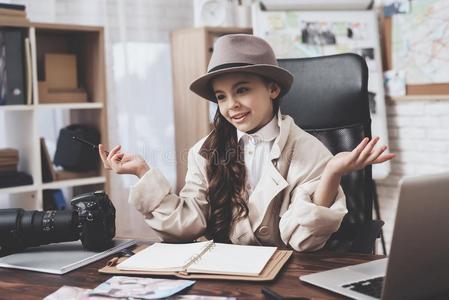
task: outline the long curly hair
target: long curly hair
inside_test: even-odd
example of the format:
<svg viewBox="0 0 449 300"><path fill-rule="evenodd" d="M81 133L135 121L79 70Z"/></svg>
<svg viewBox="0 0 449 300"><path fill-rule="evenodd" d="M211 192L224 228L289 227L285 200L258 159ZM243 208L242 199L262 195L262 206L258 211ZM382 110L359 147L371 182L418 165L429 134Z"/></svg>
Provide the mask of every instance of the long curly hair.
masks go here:
<svg viewBox="0 0 449 300"><path fill-rule="evenodd" d="M226 120L217 108L213 124L213 130L205 142L208 146L202 148L201 155L207 159L206 174L209 182L207 192L207 197L210 207L210 216L208 220L207 229L205 234L208 239L212 239L217 242L230 243L229 236L232 226L241 219L248 216L248 210L247 201L248 195L245 187L246 179L246 169L244 161L243 146L238 143L237 139L236 128ZM280 105L281 99L276 99L273 103L273 111L276 115ZM260 76L266 85L274 82L273 80Z"/></svg>
<svg viewBox="0 0 449 300"><path fill-rule="evenodd" d="M237 140L236 128L225 119L217 109L214 119L213 125L213 129L207 140L207 147L202 154L208 159L206 170L207 177L209 181L207 192L207 198L210 205L210 215L207 226L206 238L215 240L216 242L229 243L229 235L232 225L240 219L248 216L248 207L246 203L247 196L245 187L246 177L246 168L244 162L243 149ZM234 209L236 209L236 213L234 215Z"/></svg>

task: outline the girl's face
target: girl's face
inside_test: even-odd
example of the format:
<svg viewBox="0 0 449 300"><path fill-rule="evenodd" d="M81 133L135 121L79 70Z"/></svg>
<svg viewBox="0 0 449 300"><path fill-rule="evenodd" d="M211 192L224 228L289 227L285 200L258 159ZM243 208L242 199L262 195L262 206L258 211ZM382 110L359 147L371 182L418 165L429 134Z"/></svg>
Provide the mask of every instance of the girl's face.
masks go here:
<svg viewBox="0 0 449 300"><path fill-rule="evenodd" d="M267 84L260 76L247 73L229 73L217 77L212 80L212 87L215 94L220 112L226 119L240 131L251 133L257 131L273 119L273 103L280 93L280 88L275 82Z"/></svg>

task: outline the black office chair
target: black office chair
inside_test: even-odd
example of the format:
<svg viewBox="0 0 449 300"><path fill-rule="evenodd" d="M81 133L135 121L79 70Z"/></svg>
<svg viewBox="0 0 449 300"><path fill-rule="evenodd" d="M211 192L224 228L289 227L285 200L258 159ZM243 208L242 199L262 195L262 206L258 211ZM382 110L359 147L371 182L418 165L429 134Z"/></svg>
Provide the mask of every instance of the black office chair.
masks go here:
<svg viewBox="0 0 449 300"><path fill-rule="evenodd" d="M300 127L316 137L334 154L344 151L352 151L361 141L365 137L371 137L371 122L367 87L368 81L368 70L365 60L357 54L344 54L311 58L295 59L279 59L279 64L294 74L295 80L289 93L283 97L280 106L281 112L291 116ZM372 174L371 165L361 170L343 176L341 184L346 196L348 211L339 230L331 236L325 247L330 250L368 253L373 253L376 238L381 234L381 228L385 222L372 219L373 199L375 188Z"/></svg>

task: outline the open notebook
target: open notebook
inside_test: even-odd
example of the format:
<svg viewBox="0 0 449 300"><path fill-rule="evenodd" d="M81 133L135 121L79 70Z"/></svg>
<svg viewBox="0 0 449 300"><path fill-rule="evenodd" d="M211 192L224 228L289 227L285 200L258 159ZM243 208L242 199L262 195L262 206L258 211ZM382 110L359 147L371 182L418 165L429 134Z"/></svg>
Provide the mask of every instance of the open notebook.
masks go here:
<svg viewBox="0 0 449 300"><path fill-rule="evenodd" d="M156 243L140 251L131 257L123 260L116 266L99 269L101 273L120 274L174 275L178 277L189 278L229 279L242 280L269 280L273 279L291 255L293 251L283 250L279 250L275 247L235 245L231 244L214 243L213 241L202 242L183 244L178 244Z"/></svg>

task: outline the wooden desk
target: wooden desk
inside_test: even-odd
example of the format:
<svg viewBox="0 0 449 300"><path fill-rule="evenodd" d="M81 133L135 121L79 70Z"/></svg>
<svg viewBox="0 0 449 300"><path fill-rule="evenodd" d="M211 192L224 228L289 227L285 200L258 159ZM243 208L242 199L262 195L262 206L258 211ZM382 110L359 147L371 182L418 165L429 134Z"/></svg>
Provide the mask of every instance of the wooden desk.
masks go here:
<svg viewBox="0 0 449 300"><path fill-rule="evenodd" d="M275 280L271 282L256 283L236 281L198 280L192 287L182 292L187 294L208 295L233 296L239 299L265 299L260 289L266 285L283 296L301 296L313 299L346 299L341 296L299 281L298 276L332 268L356 264L381 258L383 256L355 254L339 254L327 252L305 254L294 253ZM100 274L96 271L105 265L107 258L71 272L64 275L57 275L0 268L0 299L41 299L64 285L76 286L86 288L93 288L105 281L112 276Z"/></svg>

